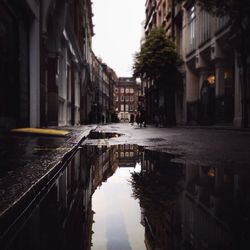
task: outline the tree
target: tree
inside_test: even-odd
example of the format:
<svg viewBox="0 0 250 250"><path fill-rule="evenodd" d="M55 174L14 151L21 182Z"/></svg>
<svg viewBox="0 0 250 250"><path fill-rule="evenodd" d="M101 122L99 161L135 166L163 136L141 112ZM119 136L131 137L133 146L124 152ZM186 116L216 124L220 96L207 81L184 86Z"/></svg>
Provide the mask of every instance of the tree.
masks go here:
<svg viewBox="0 0 250 250"><path fill-rule="evenodd" d="M247 128L249 122L248 118L249 108L249 103L248 99L250 96L250 88L248 85L248 78L247 80L248 72L248 65L247 61L250 54L250 7L249 0L195 0L199 5L213 15L220 16L229 16L230 20L231 29L229 33L229 38L228 40L230 44L237 52L239 56L239 61L242 68L242 126ZM187 0L177 0L177 2L184 2Z"/></svg>
<svg viewBox="0 0 250 250"><path fill-rule="evenodd" d="M146 38L144 43L142 44L141 49L135 56L133 68L134 72L134 77L139 77L143 80L152 82L155 87L154 90L154 94L151 93L151 99L153 98L156 103L150 105L151 109L147 111L147 116L152 123L154 118L153 115L160 112L162 109L162 123L165 125L175 125L176 121L175 116L175 91L177 84L180 80L180 74L178 70L178 66L180 66L182 62L181 58L177 52L175 44L170 40L166 38L165 32L163 28L153 28L149 34ZM160 95L164 102L160 105L155 105L160 98Z"/></svg>
<svg viewBox="0 0 250 250"><path fill-rule="evenodd" d="M178 72L178 66L181 66L182 61L176 50L176 46L171 40L167 39L163 28L153 28L149 34L146 38L145 42L142 44L140 52L136 53L133 66L134 76L153 81L156 83L160 81L170 75L177 74Z"/></svg>

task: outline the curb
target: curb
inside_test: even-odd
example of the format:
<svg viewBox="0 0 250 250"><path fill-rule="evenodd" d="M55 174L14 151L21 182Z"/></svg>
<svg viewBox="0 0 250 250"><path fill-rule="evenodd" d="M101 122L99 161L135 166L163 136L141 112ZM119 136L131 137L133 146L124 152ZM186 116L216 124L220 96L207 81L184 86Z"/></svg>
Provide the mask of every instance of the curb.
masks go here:
<svg viewBox="0 0 250 250"><path fill-rule="evenodd" d="M74 156L82 142L86 139L90 132L98 127L96 126L93 128L89 128L84 131L78 136L74 145L67 152L63 154L59 161L55 163L51 166L50 170L39 179L21 195L11 204L2 211L0 213L0 242L1 246L6 246L11 240L17 231L24 222L26 217L30 214L37 204L44 196L52 186L62 171L66 168L68 164Z"/></svg>

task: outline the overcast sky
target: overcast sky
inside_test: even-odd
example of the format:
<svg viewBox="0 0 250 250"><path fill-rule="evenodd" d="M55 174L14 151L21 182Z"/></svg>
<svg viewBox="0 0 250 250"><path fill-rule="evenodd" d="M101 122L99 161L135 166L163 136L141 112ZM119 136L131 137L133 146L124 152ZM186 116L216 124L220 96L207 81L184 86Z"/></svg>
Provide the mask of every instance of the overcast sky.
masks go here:
<svg viewBox="0 0 250 250"><path fill-rule="evenodd" d="M113 68L119 77L128 77L132 76L133 54L139 50L141 35L142 37L142 26L141 24L144 19L145 4L145 0L93 0L93 14L94 34L92 46L94 52L97 57L101 57L105 63L112 68Z"/></svg>

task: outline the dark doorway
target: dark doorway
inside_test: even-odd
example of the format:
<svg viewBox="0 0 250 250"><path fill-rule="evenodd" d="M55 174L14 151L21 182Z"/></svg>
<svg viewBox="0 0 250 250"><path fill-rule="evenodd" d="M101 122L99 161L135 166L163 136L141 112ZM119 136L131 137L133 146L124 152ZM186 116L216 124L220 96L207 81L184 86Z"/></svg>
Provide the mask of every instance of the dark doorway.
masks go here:
<svg viewBox="0 0 250 250"><path fill-rule="evenodd" d="M200 102L200 123L206 125L210 125L214 123L215 117L215 89L214 84L209 83L209 81L205 80L203 83L200 94L201 97Z"/></svg>
<svg viewBox="0 0 250 250"><path fill-rule="evenodd" d="M18 112L18 95L19 91L18 76L18 28L15 18L12 14L4 4L0 3L0 128L15 127L17 122Z"/></svg>

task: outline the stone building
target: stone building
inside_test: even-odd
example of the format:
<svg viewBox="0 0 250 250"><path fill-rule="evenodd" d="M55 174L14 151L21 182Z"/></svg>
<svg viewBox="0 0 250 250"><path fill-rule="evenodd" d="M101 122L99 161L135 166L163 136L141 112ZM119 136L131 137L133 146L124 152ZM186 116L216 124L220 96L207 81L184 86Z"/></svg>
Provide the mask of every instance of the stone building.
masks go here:
<svg viewBox="0 0 250 250"><path fill-rule="evenodd" d="M30 0L32 1L1 1L0 4L0 130L21 126L40 126L40 63L39 59L40 53L40 36L39 31L40 9L40 5L39 1Z"/></svg>
<svg viewBox="0 0 250 250"><path fill-rule="evenodd" d="M186 100L187 108L187 123L192 124L207 124L224 123L233 124L240 127L241 121L241 106L240 81L239 66L237 60L236 52L230 46L228 42L228 35L230 31L229 18L225 17L213 17L194 3L187 3L182 6L183 16L183 31L182 29L183 45L182 51L185 64Z"/></svg>
<svg viewBox="0 0 250 250"><path fill-rule="evenodd" d="M88 84L91 84L90 67L91 53L90 55L91 43L91 37L94 35L92 21L91 2L88 0L83 1L77 0L72 1L44 1L44 16L42 34L43 50L42 58L43 66L41 72L41 86L47 86L41 95L42 124L53 125L74 125L84 121L86 118L89 90Z"/></svg>
<svg viewBox="0 0 250 250"><path fill-rule="evenodd" d="M94 98L92 104L92 108L89 116L89 122L104 123L114 121L114 112L115 114L114 105L114 89L118 78L114 70L110 68L107 64L103 63L101 59L96 57L92 51L92 73L94 89Z"/></svg>
<svg viewBox="0 0 250 250"><path fill-rule="evenodd" d="M17 127L34 127L75 125L82 123L86 120L88 106L93 92L91 86L91 39L93 35L91 0L52 0L34 1L22 0L18 1L0 1L0 77L1 81L0 88L0 129L6 129Z"/></svg>
<svg viewBox="0 0 250 250"><path fill-rule="evenodd" d="M120 121L128 122L130 119L131 115L137 116L136 115L136 114L138 106L138 89L139 87L136 82L135 79L128 77L119 77L115 90L115 109L117 114Z"/></svg>
<svg viewBox="0 0 250 250"><path fill-rule="evenodd" d="M183 79L178 82L175 95L175 111L177 124L199 124L203 125L220 124L226 124L238 127L242 126L243 120L243 103L246 103L249 98L249 76L247 76L247 85L242 92L243 84L243 74L241 65L238 54L232 45L236 42L237 36L230 36L231 29L229 17L220 17L212 16L199 6L193 1L185 1L181 4L171 0L147 0L146 7L145 33L148 34L152 28L161 26L165 29L167 38L171 39L175 42L178 52L182 57L184 64L180 71ZM152 106L154 101L161 102L152 83L147 83L146 90L146 99L147 105ZM249 108L249 103L248 108L244 116L250 119Z"/></svg>

